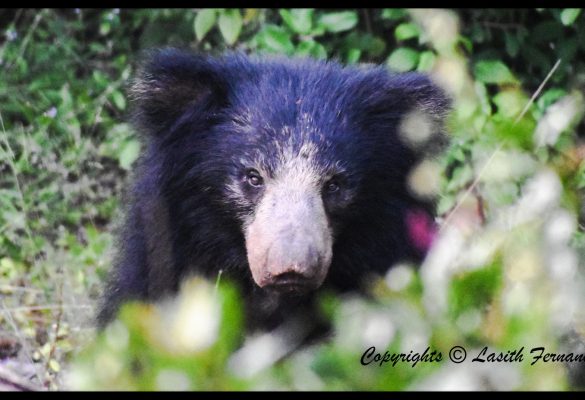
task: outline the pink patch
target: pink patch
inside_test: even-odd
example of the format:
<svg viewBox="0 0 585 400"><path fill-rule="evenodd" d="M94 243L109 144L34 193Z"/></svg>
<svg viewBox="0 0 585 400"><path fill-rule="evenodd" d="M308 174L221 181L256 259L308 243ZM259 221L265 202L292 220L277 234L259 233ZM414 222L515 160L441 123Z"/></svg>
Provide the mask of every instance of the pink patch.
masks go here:
<svg viewBox="0 0 585 400"><path fill-rule="evenodd" d="M409 237L415 248L423 252L427 252L430 248L437 232L437 229L434 223L428 214L422 210L418 209L411 209L406 212L406 224Z"/></svg>

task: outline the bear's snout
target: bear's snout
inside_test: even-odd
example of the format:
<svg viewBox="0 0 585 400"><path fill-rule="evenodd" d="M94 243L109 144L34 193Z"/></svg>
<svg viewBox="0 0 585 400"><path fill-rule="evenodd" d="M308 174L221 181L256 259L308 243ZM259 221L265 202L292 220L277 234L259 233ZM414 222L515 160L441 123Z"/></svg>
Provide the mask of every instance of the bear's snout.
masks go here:
<svg viewBox="0 0 585 400"><path fill-rule="evenodd" d="M332 258L332 237L322 201L315 195L307 193L299 197L276 193L267 193L266 198L262 201L253 220L246 228L246 246L249 264L253 279L259 287L283 293L294 293L301 294L318 288L326 278Z"/></svg>

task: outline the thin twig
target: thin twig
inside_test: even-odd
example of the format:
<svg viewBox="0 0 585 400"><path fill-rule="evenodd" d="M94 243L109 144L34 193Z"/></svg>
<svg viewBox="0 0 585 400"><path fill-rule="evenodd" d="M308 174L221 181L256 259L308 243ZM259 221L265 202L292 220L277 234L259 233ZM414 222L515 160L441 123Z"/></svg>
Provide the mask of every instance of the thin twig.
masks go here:
<svg viewBox="0 0 585 400"><path fill-rule="evenodd" d="M539 95L545 85L559 66L561 62L561 59L558 59L554 65L551 70L537 89L534 93L531 98L522 111L519 116L515 119L514 124L518 123L523 117L535 100Z"/></svg>
<svg viewBox="0 0 585 400"><path fill-rule="evenodd" d="M215 285L214 290L214 292L217 292L221 280L222 272L223 274L223 269L220 269L217 276Z"/></svg>
<svg viewBox="0 0 585 400"><path fill-rule="evenodd" d="M366 9L362 10L362 14L363 12L366 27L366 31L370 34L373 34L372 24L371 21L370 14L368 9Z"/></svg>
<svg viewBox="0 0 585 400"><path fill-rule="evenodd" d="M514 29L518 29L523 28L523 25L518 23L508 23L489 21L481 21L481 24L489 28L498 28L504 30Z"/></svg>
<svg viewBox="0 0 585 400"><path fill-rule="evenodd" d="M55 325L54 336L51 345L49 353L46 360L45 366L45 370L49 371L51 366L50 364L52 359L54 358L56 347L57 349L57 343L59 336L59 330L60 330L63 313L63 307L59 307L57 316L57 320ZM60 305L62 306L63 289L63 280L61 278L59 288L59 295L58 297L60 301Z"/></svg>
<svg viewBox="0 0 585 400"><path fill-rule="evenodd" d="M0 285L0 291L23 291L37 293L42 293L43 291L39 289L19 286L9 285Z"/></svg>
<svg viewBox="0 0 585 400"><path fill-rule="evenodd" d="M477 185L478 185L479 181L486 170L495 157L497 153L501 150L505 142L501 142L498 146L490 156L490 157L483 166L472 183L467 189L461 198L457 203L455 207L451 210L445 219L440 229L441 232L448 224L452 217L468 197L470 193L474 192Z"/></svg>
<svg viewBox="0 0 585 400"><path fill-rule="evenodd" d="M6 308L6 310L11 312L32 311L58 310L67 309L89 309L93 308L89 305L71 305L58 304L54 305L30 306L22 306L10 308Z"/></svg>

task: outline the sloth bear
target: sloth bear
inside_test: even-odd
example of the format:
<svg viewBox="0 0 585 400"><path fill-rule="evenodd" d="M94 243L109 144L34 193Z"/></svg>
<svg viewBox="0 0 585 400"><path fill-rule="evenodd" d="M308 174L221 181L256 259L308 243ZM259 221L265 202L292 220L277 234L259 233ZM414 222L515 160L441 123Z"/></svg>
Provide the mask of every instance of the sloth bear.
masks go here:
<svg viewBox="0 0 585 400"><path fill-rule="evenodd" d="M401 260L420 260L429 244L433 229L430 204L410 191L408 181L410 172L440 134L449 103L442 91L424 75L416 73L393 74L378 65L343 66L336 62L274 57L256 58L239 54L211 57L175 49L162 49L151 53L130 90L135 110L134 120L144 144L129 194L127 216L121 233L120 250L108 284L98 320L102 327L113 318L121 303L128 300L154 301L177 291L182 280L193 273L216 279L219 273L238 283L243 293L250 329L272 329L305 304L310 304L318 288L339 291L358 290L368 276L382 273Z"/></svg>

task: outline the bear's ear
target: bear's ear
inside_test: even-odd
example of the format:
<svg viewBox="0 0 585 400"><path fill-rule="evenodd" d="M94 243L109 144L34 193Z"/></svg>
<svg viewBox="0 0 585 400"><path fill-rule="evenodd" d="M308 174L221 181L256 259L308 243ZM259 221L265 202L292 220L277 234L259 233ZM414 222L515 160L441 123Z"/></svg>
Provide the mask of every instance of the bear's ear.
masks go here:
<svg viewBox="0 0 585 400"><path fill-rule="evenodd" d="M444 125L445 119L450 109L451 103L445 92L426 75L418 73L404 73L390 76L386 88L386 94L391 100L390 102L401 114L398 132L403 142L416 150L424 150L444 143L445 139L444 132Z"/></svg>
<svg viewBox="0 0 585 400"><path fill-rule="evenodd" d="M220 107L226 102L227 92L227 86L220 63L215 59L171 48L166 48L149 53L138 74L130 90L130 96L134 103L134 119L141 130L156 135L167 130L174 124L188 111L205 115Z"/></svg>
<svg viewBox="0 0 585 400"><path fill-rule="evenodd" d="M389 94L395 98L405 102L406 105L411 108L416 108L436 118L444 118L450 107L450 101L443 90L431 80L429 76L424 74L413 72L390 75L386 88Z"/></svg>

